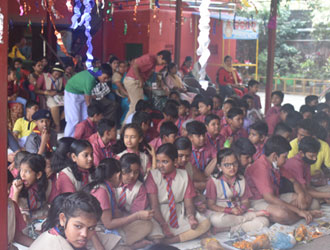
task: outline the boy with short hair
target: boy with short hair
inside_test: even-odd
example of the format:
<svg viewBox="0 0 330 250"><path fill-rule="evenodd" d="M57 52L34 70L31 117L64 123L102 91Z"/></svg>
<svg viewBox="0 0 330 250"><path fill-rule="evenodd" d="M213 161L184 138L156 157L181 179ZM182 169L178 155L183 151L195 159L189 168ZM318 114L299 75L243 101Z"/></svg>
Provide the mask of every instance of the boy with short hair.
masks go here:
<svg viewBox="0 0 330 250"><path fill-rule="evenodd" d="M256 152L253 156L253 159L254 161L258 159L263 153L264 146L268 133L268 128L267 123L266 123L262 121L258 121L250 126L249 136L248 138L255 147L256 148Z"/></svg>
<svg viewBox="0 0 330 250"><path fill-rule="evenodd" d="M305 119L307 120L302 120L298 125L297 134L297 138L293 139L290 143L291 148L292 148L288 155L288 159L293 157L297 154L299 153L299 148L298 146L302 138L306 136L313 136L317 133L315 133L315 128L317 127L316 122L310 119ZM320 148L319 152L317 156L317 161L313 164L311 164L311 176L318 175L322 172L321 168L323 164L325 167L330 168L330 149L328 144L324 141L317 139L320 143Z"/></svg>
<svg viewBox="0 0 330 250"><path fill-rule="evenodd" d="M229 140L231 144L237 140L238 138L243 137L247 138L248 137L248 133L247 132L243 127L244 118L243 115L243 111L239 108L233 108L229 110L227 114L227 118L228 126L222 127L220 134L224 135L225 140Z"/></svg>
<svg viewBox="0 0 330 250"><path fill-rule="evenodd" d="M253 156L256 152L256 148L255 147L248 138L239 138L231 147L235 153L239 161L240 165L240 167L243 171L244 174L245 169L252 164L253 160Z"/></svg>
<svg viewBox="0 0 330 250"><path fill-rule="evenodd" d="M226 127L224 126L228 126L227 118L227 114L230 109L237 106L237 104L234 100L230 99L227 99L223 104L222 111L223 109L223 116L220 122L221 128Z"/></svg>
<svg viewBox="0 0 330 250"><path fill-rule="evenodd" d="M194 119L201 122L204 122L206 115L210 114L212 113L213 105L213 100L210 98L204 97L198 101L198 108L200 115Z"/></svg>
<svg viewBox="0 0 330 250"><path fill-rule="evenodd" d="M212 152L206 144L205 136L207 129L206 131L206 126L201 122L197 121L193 121L189 123L188 123L186 127L186 128L188 132L188 137L190 140L192 144L192 154L190 160L190 161L194 167L198 169L200 172L204 172L209 162L213 157Z"/></svg>
<svg viewBox="0 0 330 250"><path fill-rule="evenodd" d="M113 157L112 146L113 145L115 144L116 140L117 133L116 126L115 122L108 119L101 119L97 126L97 132L92 135L88 139L91 144L93 148L93 156L94 166L98 166L101 160Z"/></svg>
<svg viewBox="0 0 330 250"><path fill-rule="evenodd" d="M151 115L146 112L141 111L137 111L139 112L134 113L133 120L132 118L132 123L134 123L138 124L141 128L144 134L144 137L146 141L148 143L157 137L159 134L154 127L151 127L151 123L152 119L151 120Z"/></svg>
<svg viewBox="0 0 330 250"><path fill-rule="evenodd" d="M88 140L89 137L96 132L96 128L98 123L103 117L103 112L101 107L99 103L93 103L89 105L87 109L88 117L87 119L77 124L75 128L74 134L74 138L78 140L81 139Z"/></svg>
<svg viewBox="0 0 330 250"><path fill-rule="evenodd" d="M305 104L315 109L318 104L318 96L314 95L309 95L305 97Z"/></svg>
<svg viewBox="0 0 330 250"><path fill-rule="evenodd" d="M316 109L318 113L320 112L324 112L328 115L330 116L330 106L328 104L324 103L319 103L316 108Z"/></svg>
<svg viewBox="0 0 330 250"><path fill-rule="evenodd" d="M277 124L274 130L273 136L274 135L279 135L283 137L284 137L289 143L291 139L292 129L287 125L283 122L281 122Z"/></svg>
<svg viewBox="0 0 330 250"><path fill-rule="evenodd" d="M27 138L25 145L25 150L31 153L43 154L47 151L52 152L57 143L57 133L50 128L51 119L51 115L49 111L44 109L42 109L35 112L32 116L32 120L35 121L36 125L32 132Z"/></svg>
<svg viewBox="0 0 330 250"><path fill-rule="evenodd" d="M220 119L217 115L211 114L210 114L205 117L205 123L207 131L206 138L206 143L207 147L211 149L213 157L217 157L217 152L222 148L225 141L225 139L220 133Z"/></svg>
<svg viewBox="0 0 330 250"><path fill-rule="evenodd" d="M261 84L257 81L252 79L248 83L248 92L247 94L251 95L253 98L253 107L251 107L257 109L255 110L260 110L262 108L260 100L260 98L257 94L257 93L259 89L259 84Z"/></svg>
<svg viewBox="0 0 330 250"><path fill-rule="evenodd" d="M294 106L291 104L287 104L289 103L282 105L280 109L280 121L281 121L285 122L287 117L288 117L288 115L295 111Z"/></svg>
<svg viewBox="0 0 330 250"><path fill-rule="evenodd" d="M217 94L212 97L213 103L213 108L212 112L216 115L221 119L222 118L224 114L223 113L222 107L223 103L223 100L221 96Z"/></svg>
<svg viewBox="0 0 330 250"><path fill-rule="evenodd" d="M176 138L178 133L178 129L176 125L172 122L170 121L169 121L162 123L162 124L160 128L160 135L161 136L157 137L150 142L150 144L155 150L156 151L162 144L169 143L173 144Z"/></svg>
<svg viewBox="0 0 330 250"><path fill-rule="evenodd" d="M269 109L266 113L265 119L267 123L268 127L268 132L270 135L273 134L274 129L277 123L280 122L280 110L282 102L283 102L284 96L283 92L279 91L273 91L271 95L271 101L273 105L273 107Z"/></svg>
<svg viewBox="0 0 330 250"><path fill-rule="evenodd" d="M158 123L157 131L158 133L160 132L160 128L162 124L163 123L167 121L172 121L170 122L176 123L178 118L178 106L173 103L167 103L164 108L163 110L163 114L164 118Z"/></svg>
<svg viewBox="0 0 330 250"><path fill-rule="evenodd" d="M303 115L303 119L311 119L313 116L315 112L315 109L312 107L308 105L302 105L300 108L299 112Z"/></svg>
<svg viewBox="0 0 330 250"><path fill-rule="evenodd" d="M24 117L17 119L14 125L13 130L13 134L18 141L20 147L23 147L25 143L28 136L29 136L36 125L32 119L33 114L39 109L38 103L32 100L31 100L27 102L26 107L26 113L25 117Z"/></svg>
<svg viewBox="0 0 330 250"><path fill-rule="evenodd" d="M273 222L288 225L290 225L296 222L302 218L305 218L308 225L313 220L313 214L308 211L300 209L292 204L297 204L297 195L293 193L280 194L280 186L281 176L292 181L292 177L286 170L280 171L281 167L285 164L290 147L289 143L282 136L272 136L267 141L265 145L265 154L262 156L250 166L246 169L245 174L246 180L253 196L250 199L252 208L256 210L266 210L270 215L269 219ZM299 186L296 182L294 185Z"/></svg>
<svg viewBox="0 0 330 250"><path fill-rule="evenodd" d="M320 199L325 199L328 204L330 201L330 186L328 185L322 187L316 188L311 187L311 178L310 165L316 162L318 153L320 149L320 145L319 141L314 138L310 136L305 136L307 137L302 138L299 144L299 153L293 157L287 160L283 167L283 169L287 170L291 175L295 177L296 181L298 181L303 188L305 192L310 194L313 198Z"/></svg>

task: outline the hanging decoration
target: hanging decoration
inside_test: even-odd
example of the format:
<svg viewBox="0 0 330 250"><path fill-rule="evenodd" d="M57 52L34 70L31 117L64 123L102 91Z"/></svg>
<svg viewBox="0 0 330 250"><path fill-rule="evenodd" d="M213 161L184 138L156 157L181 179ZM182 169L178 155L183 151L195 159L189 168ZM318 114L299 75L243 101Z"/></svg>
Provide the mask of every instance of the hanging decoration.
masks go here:
<svg viewBox="0 0 330 250"><path fill-rule="evenodd" d="M159 24L159 34L161 37L162 33L162 21L160 21Z"/></svg>
<svg viewBox="0 0 330 250"><path fill-rule="evenodd" d="M41 0L41 5L45 11L47 8L46 4L47 6L46 0Z"/></svg>
<svg viewBox="0 0 330 250"><path fill-rule="evenodd" d="M78 26L78 20L81 16L81 14L80 10L82 5L81 4L80 0L75 0L75 4L74 9L73 8L74 13L71 19L72 24L70 28L74 29L75 30Z"/></svg>
<svg viewBox="0 0 330 250"><path fill-rule="evenodd" d="M155 0L155 5L158 9L159 7L160 9L159 0Z"/></svg>
<svg viewBox="0 0 330 250"><path fill-rule="evenodd" d="M213 35L216 35L216 31L217 21L215 20L214 19L213 24L212 31Z"/></svg>
<svg viewBox="0 0 330 250"><path fill-rule="evenodd" d="M248 8L251 7L251 6L248 1L249 0L243 0L241 1L244 6Z"/></svg>
<svg viewBox="0 0 330 250"><path fill-rule="evenodd" d="M73 7L71 1L72 0L67 0L66 3L67 9L69 12L73 12Z"/></svg>
<svg viewBox="0 0 330 250"><path fill-rule="evenodd" d="M29 28L30 32L32 32L32 26L31 28L32 24L30 18L28 21L27 27Z"/></svg>
<svg viewBox="0 0 330 250"><path fill-rule="evenodd" d="M236 27L236 21L237 13L234 14L233 24L233 28L235 31Z"/></svg>
<svg viewBox="0 0 330 250"><path fill-rule="evenodd" d="M221 10L219 10L219 14L218 21L221 22Z"/></svg>
<svg viewBox="0 0 330 250"><path fill-rule="evenodd" d="M114 6L111 1L109 1L107 7L106 13L107 17L107 21L111 22L113 20L113 16Z"/></svg>
<svg viewBox="0 0 330 250"><path fill-rule="evenodd" d="M39 3L40 2L36 1L35 0L36 12L39 13Z"/></svg>
<svg viewBox="0 0 330 250"><path fill-rule="evenodd" d="M193 31L193 25L192 18L190 18L190 33L194 32Z"/></svg>
<svg viewBox="0 0 330 250"><path fill-rule="evenodd" d="M4 14L3 16L2 11L0 7L0 44L4 44L3 34L4 32L3 33L4 29Z"/></svg>
<svg viewBox="0 0 330 250"><path fill-rule="evenodd" d="M200 56L199 60L200 68L199 74L200 74L199 80L202 86L202 88L206 89L209 83L205 81L206 70L206 64L208 59L210 55L210 52L208 48L210 41L209 35L210 27L210 11L209 13L210 0L203 0L200 5L199 8L200 16L199 23L198 27L200 32L199 31L198 42L199 46L196 52L198 56Z"/></svg>
<svg viewBox="0 0 330 250"><path fill-rule="evenodd" d="M127 35L127 31L128 27L127 22L128 21L124 20L124 35L126 36Z"/></svg>
<svg viewBox="0 0 330 250"><path fill-rule="evenodd" d="M133 21L136 22L137 20L137 5L138 7L137 3L134 7L133 17Z"/></svg>
<svg viewBox="0 0 330 250"><path fill-rule="evenodd" d="M44 19L42 19L41 22L41 33L43 36L44 32Z"/></svg>
<svg viewBox="0 0 330 250"><path fill-rule="evenodd" d="M23 16L24 12L23 4L22 6L20 0L17 0L18 5L19 3L19 8L20 14L18 15Z"/></svg>

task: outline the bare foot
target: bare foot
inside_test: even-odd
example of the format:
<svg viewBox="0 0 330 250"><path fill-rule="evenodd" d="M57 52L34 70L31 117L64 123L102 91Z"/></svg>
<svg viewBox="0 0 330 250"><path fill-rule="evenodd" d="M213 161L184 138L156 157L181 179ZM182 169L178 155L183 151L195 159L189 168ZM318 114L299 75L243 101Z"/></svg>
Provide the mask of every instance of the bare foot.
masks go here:
<svg viewBox="0 0 330 250"><path fill-rule="evenodd" d="M310 212L314 219L315 218L319 218L323 216L323 212L319 210L311 210Z"/></svg>
<svg viewBox="0 0 330 250"><path fill-rule="evenodd" d="M266 216L266 217L270 216L269 212L265 210L258 210L260 211L255 211L255 213L257 217L262 216Z"/></svg>
<svg viewBox="0 0 330 250"><path fill-rule="evenodd" d="M211 229L212 234L214 235L218 233L225 232L229 232L230 230L230 228L229 227L225 228L221 228L213 227Z"/></svg>
<svg viewBox="0 0 330 250"><path fill-rule="evenodd" d="M138 249L143 248L149 245L152 245L153 243L152 241L146 240L142 240L140 241L139 241L135 243L131 246L133 250L134 249Z"/></svg>

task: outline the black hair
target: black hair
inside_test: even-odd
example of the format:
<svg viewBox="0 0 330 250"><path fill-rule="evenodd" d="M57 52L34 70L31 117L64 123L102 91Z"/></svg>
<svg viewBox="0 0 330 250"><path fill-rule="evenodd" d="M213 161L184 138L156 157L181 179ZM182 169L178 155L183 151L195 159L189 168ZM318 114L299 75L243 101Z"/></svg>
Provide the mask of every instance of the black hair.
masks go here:
<svg viewBox="0 0 330 250"><path fill-rule="evenodd" d="M223 105L228 104L229 104L233 107L231 108L236 107L237 107L237 102L232 99L226 99L223 104Z"/></svg>
<svg viewBox="0 0 330 250"><path fill-rule="evenodd" d="M168 99L165 104L165 106L168 105L174 105L178 108L180 105L180 103L173 99Z"/></svg>
<svg viewBox="0 0 330 250"><path fill-rule="evenodd" d="M296 111L291 111L287 117L286 116L285 123L293 129L297 127L299 122L303 120L303 118L302 114Z"/></svg>
<svg viewBox="0 0 330 250"><path fill-rule="evenodd" d="M36 101L32 100L28 100L30 101L27 101L26 106L25 105L26 109L27 109L37 105L38 107L39 105Z"/></svg>
<svg viewBox="0 0 330 250"><path fill-rule="evenodd" d="M210 106L212 111L213 107L213 100L211 98L205 97L201 99L198 101L198 103L202 103L206 105L206 106Z"/></svg>
<svg viewBox="0 0 330 250"><path fill-rule="evenodd" d="M36 180L37 190L36 200L42 203L46 201L46 192L48 185L48 181L45 172L45 168L46 164L45 160L41 155L33 153L30 153L23 158L20 164L20 165L25 164L27 164L31 170L37 174L40 172L42 173L40 178ZM28 199L28 189L24 186L20 194L20 197L23 197ZM21 179L20 172L18 178Z"/></svg>
<svg viewBox="0 0 330 250"><path fill-rule="evenodd" d="M16 153L14 157L14 164L16 169L18 169L20 165L22 160L28 155L31 154L27 151L20 151Z"/></svg>
<svg viewBox="0 0 330 250"><path fill-rule="evenodd" d="M248 138L244 138L242 137L235 141L231 147L231 148L238 156L243 155L247 155L252 156L256 153L256 149L254 145L252 143Z"/></svg>
<svg viewBox="0 0 330 250"><path fill-rule="evenodd" d="M179 92L175 90L171 90L169 94L169 98L171 98L173 94L174 95L175 95L179 97L180 100L180 93Z"/></svg>
<svg viewBox="0 0 330 250"><path fill-rule="evenodd" d="M302 105L300 108L299 112L303 114L309 112L313 114L315 113L315 109L314 108L310 106L305 104L306 105Z"/></svg>
<svg viewBox="0 0 330 250"><path fill-rule="evenodd" d="M329 105L325 103L319 103L316 108L317 112L320 112L324 110L325 109L330 109Z"/></svg>
<svg viewBox="0 0 330 250"><path fill-rule="evenodd" d="M11 72L17 73L16 72L16 67L15 69L12 65L11 67L8 67L8 74L9 76Z"/></svg>
<svg viewBox="0 0 330 250"><path fill-rule="evenodd" d="M143 138L144 138L144 134L142 130L141 126L135 123L129 123L131 124L126 124L122 129L120 140L118 140L112 147L112 152L113 150L114 154L118 154L125 150L126 148L125 144L124 143L124 135L126 130L128 129L132 129L136 130L140 138ZM141 152L145 152L145 148L150 148L150 147L146 142L144 139L143 140L140 144L139 142L139 151Z"/></svg>
<svg viewBox="0 0 330 250"><path fill-rule="evenodd" d="M220 122L220 120L219 116L218 116L214 114L208 114L207 116L206 114L205 120L205 124L208 125L209 125L209 123L213 120L219 120Z"/></svg>
<svg viewBox="0 0 330 250"><path fill-rule="evenodd" d="M150 109L150 105L149 102L142 99L138 101L135 106L135 110L136 112L140 111L144 111L148 109L149 107Z"/></svg>
<svg viewBox="0 0 330 250"><path fill-rule="evenodd" d="M70 153L70 149L71 145L75 140L74 138L70 137L62 137L62 138L58 140L56 149L52 157L51 162L51 168L53 172L53 173L57 173L61 171L63 169L73 164L68 155Z"/></svg>
<svg viewBox="0 0 330 250"><path fill-rule="evenodd" d="M163 50L159 52L158 51L157 56L160 56L161 55L163 60L165 60L168 65L171 61L171 52L167 50Z"/></svg>
<svg viewBox="0 0 330 250"><path fill-rule="evenodd" d="M218 98L216 99L220 100L222 106L223 101L224 101L222 97L218 94L216 94L211 97L213 98Z"/></svg>
<svg viewBox="0 0 330 250"><path fill-rule="evenodd" d="M275 94L276 95L279 97L280 97L280 98L283 102L284 97L284 93L281 91L273 91L271 95L272 98Z"/></svg>
<svg viewBox="0 0 330 250"><path fill-rule="evenodd" d="M305 153L309 152L314 153L318 153L320 149L320 142L316 139L310 136L306 136L302 138L298 145L299 151L303 151L301 152Z"/></svg>
<svg viewBox="0 0 330 250"><path fill-rule="evenodd" d="M180 137L175 140L174 145L176 146L177 150L188 150L186 149L192 150L192 144L190 140L188 139L190 138L184 137Z"/></svg>
<svg viewBox="0 0 330 250"><path fill-rule="evenodd" d="M23 64L23 60L20 58L14 58L13 61L13 66L16 62L20 62L18 63Z"/></svg>
<svg viewBox="0 0 330 250"><path fill-rule="evenodd" d="M103 73L101 74L107 74L110 78L112 75L112 70L110 66L111 65L105 64L101 64L101 66L99 70Z"/></svg>
<svg viewBox="0 0 330 250"><path fill-rule="evenodd" d="M184 106L186 108L190 109L190 103L186 100L180 100L180 106Z"/></svg>
<svg viewBox="0 0 330 250"><path fill-rule="evenodd" d="M228 55L227 54L224 58L224 62L228 59L232 59L232 57Z"/></svg>
<svg viewBox="0 0 330 250"><path fill-rule="evenodd" d="M88 106L87 111L88 117L93 117L95 115L102 114L103 112L101 104L98 102L94 102L92 103Z"/></svg>
<svg viewBox="0 0 330 250"><path fill-rule="evenodd" d="M317 123L315 125L314 131L315 130L314 134L317 138L321 140L326 141L328 137L328 130L326 129L322 126Z"/></svg>
<svg viewBox="0 0 330 250"><path fill-rule="evenodd" d="M330 92L328 92L325 96L326 102L330 101Z"/></svg>
<svg viewBox="0 0 330 250"><path fill-rule="evenodd" d="M141 161L139 156L133 153L125 153L127 154L122 155L120 159L121 169L122 173L130 173L131 171L130 167L131 167L132 164L138 164L141 170ZM143 182L143 177L140 170L140 172L138 178L139 181Z"/></svg>
<svg viewBox="0 0 330 250"><path fill-rule="evenodd" d="M282 105L280 109L280 111L288 113L290 113L294 111L295 111L294 106L291 104L287 103L283 105Z"/></svg>
<svg viewBox="0 0 330 250"><path fill-rule="evenodd" d="M151 118L150 114L146 112L140 111L139 111L134 114L132 119L132 123L135 123L139 125L140 127L142 124L143 123L147 123L151 122L152 119Z"/></svg>
<svg viewBox="0 0 330 250"><path fill-rule="evenodd" d="M215 178L220 178L223 174L223 172L218 169L218 166L220 166L225 157L232 155L236 158L237 162L239 162L235 153L231 148L224 148L220 150L219 150L217 154L217 168L216 166L212 174ZM240 180L240 178L238 175L237 177L238 180ZM238 172L237 172L237 175L240 173Z"/></svg>
<svg viewBox="0 0 330 250"><path fill-rule="evenodd" d="M7 184L11 184L14 180L14 177L11 172L7 169Z"/></svg>
<svg viewBox="0 0 330 250"><path fill-rule="evenodd" d="M248 101L246 100L249 99L254 100L254 99L251 95L247 94L245 94L242 98L242 100Z"/></svg>
<svg viewBox="0 0 330 250"><path fill-rule="evenodd" d="M178 152L176 146L170 143L165 143L158 148L156 152L156 155L160 154L164 154L170 158L173 161L178 158Z"/></svg>
<svg viewBox="0 0 330 250"><path fill-rule="evenodd" d="M167 67L168 69L169 72L172 68L176 67L176 64L172 62L170 63L169 63Z"/></svg>
<svg viewBox="0 0 330 250"><path fill-rule="evenodd" d="M160 136L161 140L164 136L169 136L171 134L176 134L178 133L178 129L176 125L172 122L171 121L167 121L167 122L162 123L160 127Z"/></svg>
<svg viewBox="0 0 330 250"><path fill-rule="evenodd" d="M315 131L315 127L317 123L311 119L304 119L306 120L301 120L298 124L298 126L297 124L298 129L302 129L307 131L310 135L313 135Z"/></svg>
<svg viewBox="0 0 330 250"><path fill-rule="evenodd" d="M274 135L268 139L265 144L264 148L264 152L266 156L270 156L269 155L275 152L279 157L281 154L289 152L291 149L291 147L289 143L284 137L278 135Z"/></svg>
<svg viewBox="0 0 330 250"><path fill-rule="evenodd" d="M111 64L115 61L119 61L119 58L115 56L112 56L109 60L109 64Z"/></svg>
<svg viewBox="0 0 330 250"><path fill-rule="evenodd" d="M258 121L254 123L248 128L255 130L259 135L260 136L267 136L268 134L268 126L266 122L262 121Z"/></svg>
<svg viewBox="0 0 330 250"><path fill-rule="evenodd" d="M243 115L243 112L240 108L234 107L232 108L228 111L227 116L228 119L232 119L237 116L239 115Z"/></svg>
<svg viewBox="0 0 330 250"><path fill-rule="evenodd" d="M61 209L66 218L66 224L64 228L65 229L70 218L72 218L80 216L81 212L89 214L87 215L89 216L94 217L97 222L101 219L102 214L102 210L99 201L92 195L83 191L79 191L69 195L64 201ZM63 233L64 234L64 229L62 227Z"/></svg>
<svg viewBox="0 0 330 250"><path fill-rule="evenodd" d="M72 142L70 146L70 153L75 155L77 156L88 147L92 149L93 149L92 145L86 140L76 140ZM73 174L76 180L81 181L82 181L82 175L78 168L77 164L76 163L72 161L72 155L71 157L71 163L69 167L70 167ZM95 170L95 167L93 166L89 169L88 170L90 174L93 174Z"/></svg>
<svg viewBox="0 0 330 250"><path fill-rule="evenodd" d="M238 102L238 106L241 110L241 108L245 108L245 110L248 110L249 109L249 105L247 101L243 99L240 99Z"/></svg>
<svg viewBox="0 0 330 250"><path fill-rule="evenodd" d="M324 112L322 111L317 113L313 116L313 120L320 124L323 122L327 122L329 127L330 123L330 117Z"/></svg>
<svg viewBox="0 0 330 250"><path fill-rule="evenodd" d="M179 248L169 245L161 243L156 243L158 244L154 244L148 247L147 246L147 250L179 250Z"/></svg>
<svg viewBox="0 0 330 250"><path fill-rule="evenodd" d="M248 84L248 88L255 86L253 85L257 85L261 84L257 81L253 79L249 81Z"/></svg>
<svg viewBox="0 0 330 250"><path fill-rule="evenodd" d="M193 99L192 104L191 102L191 107L195 107L198 108L198 103L202 98L203 100L203 96L201 94L197 94Z"/></svg>
<svg viewBox="0 0 330 250"><path fill-rule="evenodd" d="M53 156L54 153L49 151L47 151L42 154L46 161L47 160L51 160Z"/></svg>
<svg viewBox="0 0 330 250"><path fill-rule="evenodd" d="M103 118L104 119L101 119L99 123L97 125L97 131L101 137L103 136L105 132L110 130L114 128L115 126L116 128L116 123L113 121L112 120Z"/></svg>
<svg viewBox="0 0 330 250"><path fill-rule="evenodd" d="M283 122L281 122L277 124L274 130L273 134L276 135L280 135L282 133L289 132L287 133L292 133L292 131L291 127L290 127L286 124Z"/></svg>
<svg viewBox="0 0 330 250"><path fill-rule="evenodd" d="M89 192L93 189L95 188L99 188L100 185L105 183L108 180L115 174L119 172L121 172L121 165L119 161L113 158L106 158L102 160L101 161L96 169L93 177L93 181L87 185L83 188L84 191Z"/></svg>
<svg viewBox="0 0 330 250"><path fill-rule="evenodd" d="M42 232L44 232L58 225L59 225L59 215L62 211L62 206L65 200L68 196L72 194L71 192L68 192L64 193L57 195L51 203L50 206L46 220L42 223Z"/></svg>
<svg viewBox="0 0 330 250"><path fill-rule="evenodd" d="M166 105L165 106L163 110L163 113L175 119L178 118L178 107L176 105L169 103Z"/></svg>
<svg viewBox="0 0 330 250"><path fill-rule="evenodd" d="M308 105L313 101L318 100L318 96L314 95L309 95L305 97L305 104Z"/></svg>
<svg viewBox="0 0 330 250"><path fill-rule="evenodd" d="M194 134L199 135L203 135L207 132L206 127L204 123L197 121L196 122L195 120L190 122L186 125L186 129L189 135L193 135Z"/></svg>
<svg viewBox="0 0 330 250"><path fill-rule="evenodd" d="M184 62L191 61L192 61L192 57L190 56L186 56Z"/></svg>

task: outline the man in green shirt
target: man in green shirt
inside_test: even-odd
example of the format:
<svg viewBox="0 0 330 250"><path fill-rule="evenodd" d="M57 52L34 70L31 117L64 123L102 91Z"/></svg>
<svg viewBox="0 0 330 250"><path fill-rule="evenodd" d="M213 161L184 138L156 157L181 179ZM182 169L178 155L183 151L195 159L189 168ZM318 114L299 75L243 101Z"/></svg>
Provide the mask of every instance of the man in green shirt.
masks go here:
<svg viewBox="0 0 330 250"><path fill-rule="evenodd" d="M96 72L90 70L86 70L78 73L73 76L67 83L65 87L64 96L64 106L66 125L64 133L66 137L73 137L76 124L86 119L88 115L87 114L87 107L91 102L92 98L91 93L92 89L96 86L97 82L105 82L109 81L109 72L104 68L102 68Z"/></svg>

